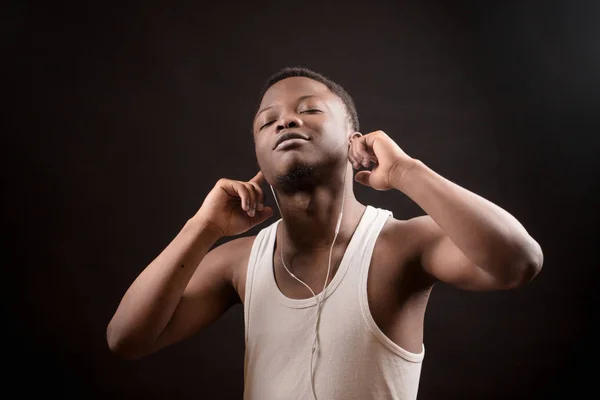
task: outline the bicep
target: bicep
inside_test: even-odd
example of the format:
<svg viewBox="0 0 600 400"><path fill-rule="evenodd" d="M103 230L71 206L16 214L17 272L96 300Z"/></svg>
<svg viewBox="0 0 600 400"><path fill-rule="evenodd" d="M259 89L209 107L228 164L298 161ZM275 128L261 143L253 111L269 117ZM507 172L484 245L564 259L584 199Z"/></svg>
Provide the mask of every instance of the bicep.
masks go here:
<svg viewBox="0 0 600 400"><path fill-rule="evenodd" d="M418 218L417 224L419 225L418 229L421 236L421 264L425 272L430 275L436 280L443 282L461 289L476 291L488 291L502 289L500 283L487 272L468 259L464 254L433 220L428 216Z"/></svg>
<svg viewBox="0 0 600 400"><path fill-rule="evenodd" d="M155 342L154 351L191 336L203 328L214 322L232 306L237 303L239 299L233 285L233 272L244 257L240 249L245 248L238 243L246 238L239 238L226 243L210 251L201 261L189 282L172 316L167 325Z"/></svg>

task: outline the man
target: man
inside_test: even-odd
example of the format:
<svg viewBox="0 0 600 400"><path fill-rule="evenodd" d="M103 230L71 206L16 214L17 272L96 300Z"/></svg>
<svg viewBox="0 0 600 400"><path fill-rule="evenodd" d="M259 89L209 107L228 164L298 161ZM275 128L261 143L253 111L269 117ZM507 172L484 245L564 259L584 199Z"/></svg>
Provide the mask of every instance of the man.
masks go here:
<svg viewBox="0 0 600 400"><path fill-rule="evenodd" d="M188 337L215 320L237 302L244 304L246 344L244 399L416 399L423 355L423 325L426 306L433 284L439 281L469 290L500 290L517 288L532 280L542 268L543 258L540 246L514 217L501 208L437 174L420 161L409 156L382 130L360 135L354 102L342 87L315 72L301 68L285 68L268 81L252 126L259 171L249 182L220 179L194 215L158 257L141 273L125 294L106 331L111 351L128 358L138 358ZM405 193L427 213L411 220L396 220L389 211L359 203L353 195L353 168L371 167L356 173L355 180L378 191L395 190ZM272 208L264 206L263 181L269 183L282 217L253 236L236 238L209 251L219 238L241 234L275 214Z"/></svg>

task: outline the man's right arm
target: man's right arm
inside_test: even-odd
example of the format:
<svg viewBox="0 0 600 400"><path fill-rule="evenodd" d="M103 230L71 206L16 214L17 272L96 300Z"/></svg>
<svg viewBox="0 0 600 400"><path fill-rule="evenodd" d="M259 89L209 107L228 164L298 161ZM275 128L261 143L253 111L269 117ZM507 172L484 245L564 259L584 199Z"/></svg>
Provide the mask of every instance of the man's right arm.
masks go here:
<svg viewBox="0 0 600 400"><path fill-rule="evenodd" d="M204 221L192 218L185 225L179 233L158 257L144 269L127 290L107 328L107 340L111 351L125 358L138 358L151 353L171 342L175 341L210 323L225 311L232 303L235 293L231 284L231 275L232 267L227 253L221 245L208 253L210 249L221 236ZM189 312L189 307L185 307L193 293L196 298L194 302L207 302L202 306L195 310L195 315ZM195 290L186 289L194 274Z"/></svg>
<svg viewBox="0 0 600 400"><path fill-rule="evenodd" d="M259 185L263 178L260 172L251 181L244 182L221 179L209 194L197 214L187 222L178 234L156 259L144 269L127 290L107 328L107 341L111 351L125 358L131 359L140 358L168 345L184 339L215 320L239 300L233 285L234 272L247 257L251 238L246 237L235 239L209 251L219 238L241 234L272 216L273 209L263 206L263 194Z"/></svg>

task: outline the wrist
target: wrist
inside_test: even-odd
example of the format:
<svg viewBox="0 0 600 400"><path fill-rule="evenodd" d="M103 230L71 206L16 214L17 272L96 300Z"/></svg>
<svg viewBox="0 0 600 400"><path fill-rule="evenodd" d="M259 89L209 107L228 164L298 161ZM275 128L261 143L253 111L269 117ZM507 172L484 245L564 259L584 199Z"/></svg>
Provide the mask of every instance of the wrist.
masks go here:
<svg viewBox="0 0 600 400"><path fill-rule="evenodd" d="M404 192L407 185L410 181L410 176L418 172L424 165L420 160L412 158L407 159L402 159L395 162L392 166L390 170L390 181L393 187L397 190Z"/></svg>
<svg viewBox="0 0 600 400"><path fill-rule="evenodd" d="M190 218L185 226L195 231L199 235L204 235L214 240L215 242L225 236L226 236L220 227L219 227L213 223L208 219L203 217L202 215L197 214Z"/></svg>

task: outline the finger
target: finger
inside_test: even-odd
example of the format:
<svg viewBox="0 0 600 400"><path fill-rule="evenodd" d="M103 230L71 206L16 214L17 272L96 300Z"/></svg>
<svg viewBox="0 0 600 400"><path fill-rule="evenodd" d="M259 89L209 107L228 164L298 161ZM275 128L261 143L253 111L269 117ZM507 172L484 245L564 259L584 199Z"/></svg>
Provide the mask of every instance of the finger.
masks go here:
<svg viewBox="0 0 600 400"><path fill-rule="evenodd" d="M259 224L260 223L273 216L274 214L274 210L270 207L264 207L264 209L257 212L255 216L254 218L253 216L253 225Z"/></svg>
<svg viewBox="0 0 600 400"><path fill-rule="evenodd" d="M351 159L349 159L352 165L353 169L360 169L360 163L355 160L357 159L353 158Z"/></svg>
<svg viewBox="0 0 600 400"><path fill-rule="evenodd" d="M233 187L241 202L241 207L243 211L247 211L249 210L250 194L247 187L241 182L234 182Z"/></svg>
<svg viewBox="0 0 600 400"><path fill-rule="evenodd" d="M249 197L248 201L247 212L250 217L254 217L256 209L257 204L256 203L257 195L255 189L255 188L252 184L248 183L244 183L244 186L247 188Z"/></svg>
<svg viewBox="0 0 600 400"><path fill-rule="evenodd" d="M262 184L264 180L264 176L261 169L258 172L250 181L251 182L257 183L258 185Z"/></svg>
<svg viewBox="0 0 600 400"><path fill-rule="evenodd" d="M264 205L264 193L261 187L255 182L250 181L250 183L253 187L255 191L256 195L256 200L257 204L256 205L256 209L261 210L263 209Z"/></svg>
<svg viewBox="0 0 600 400"><path fill-rule="evenodd" d="M355 180L363 185L371 187L370 183L369 182L371 172L369 171L359 171L355 176Z"/></svg>
<svg viewBox="0 0 600 400"><path fill-rule="evenodd" d="M348 158L352 164L354 169L359 169L360 167L360 162L358 161L358 157L356 151L356 144L355 142L351 142L348 155Z"/></svg>
<svg viewBox="0 0 600 400"><path fill-rule="evenodd" d="M357 147L356 151L357 155L357 158L361 164L365 167L369 167L370 163L372 160L374 156L371 155L367 149L367 145L365 140L362 140L357 143Z"/></svg>
<svg viewBox="0 0 600 400"><path fill-rule="evenodd" d="M259 185L255 183L248 183L251 187L252 191L252 196L253 196L251 204L251 209L255 214L257 210L258 210L265 206L261 203L263 203L263 192Z"/></svg>

